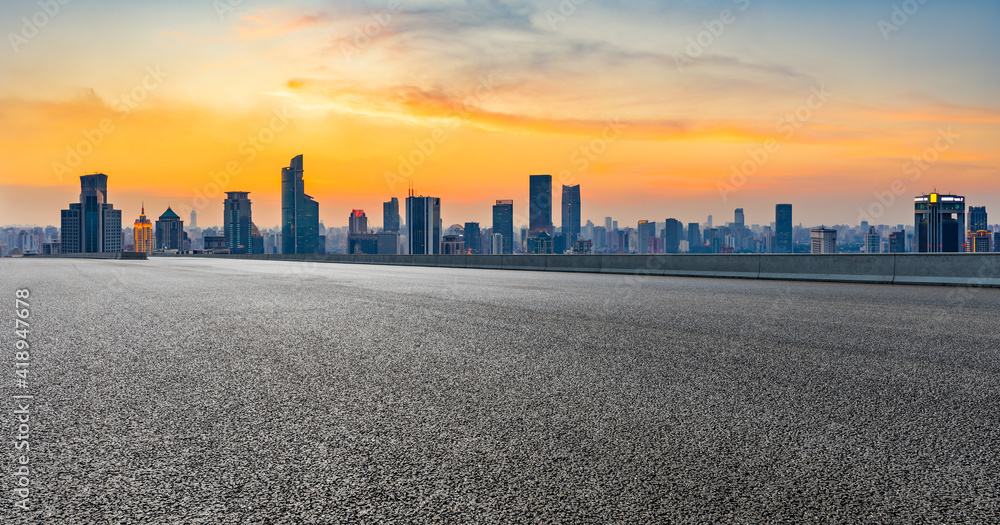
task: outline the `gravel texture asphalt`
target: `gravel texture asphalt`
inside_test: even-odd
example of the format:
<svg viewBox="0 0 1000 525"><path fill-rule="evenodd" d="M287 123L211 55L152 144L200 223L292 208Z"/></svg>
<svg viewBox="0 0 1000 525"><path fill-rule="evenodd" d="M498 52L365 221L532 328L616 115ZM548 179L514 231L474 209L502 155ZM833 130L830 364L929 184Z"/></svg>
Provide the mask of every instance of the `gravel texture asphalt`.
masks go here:
<svg viewBox="0 0 1000 525"><path fill-rule="evenodd" d="M14 290L29 288L31 360L28 388L19 389L14 380L14 334L2 333L4 468L0 523L521 523L998 522L1000 518L1000 289L981 289L706 279L211 259L158 258L145 261L46 259L0 260L5 326L14 326ZM34 394L30 415L30 511L14 508L16 409L11 395Z"/></svg>

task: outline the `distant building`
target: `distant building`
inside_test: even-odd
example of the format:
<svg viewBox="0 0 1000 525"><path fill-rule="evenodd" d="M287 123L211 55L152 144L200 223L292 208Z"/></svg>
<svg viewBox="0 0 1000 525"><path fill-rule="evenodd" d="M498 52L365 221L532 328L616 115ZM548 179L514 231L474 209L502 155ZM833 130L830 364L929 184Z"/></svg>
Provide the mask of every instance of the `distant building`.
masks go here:
<svg viewBox="0 0 1000 525"><path fill-rule="evenodd" d="M42 245L42 255L54 255L62 253L61 250L61 242L47 242ZM0 244L0 256L2 256L4 250L1 248L5 245Z"/></svg>
<svg viewBox="0 0 1000 525"><path fill-rule="evenodd" d="M373 255L378 254L378 238L376 234L372 233L348 233L348 254L355 255Z"/></svg>
<svg viewBox="0 0 1000 525"><path fill-rule="evenodd" d="M498 255L505 254L513 254L514 239L513 238L513 200L496 200L493 210L493 221L492 230L495 235L499 234L502 235L502 251L497 251L494 249L493 253Z"/></svg>
<svg viewBox="0 0 1000 525"><path fill-rule="evenodd" d="M553 234L552 213L552 175L530 175L529 180L529 238L545 232L551 240Z"/></svg>
<svg viewBox="0 0 1000 525"><path fill-rule="evenodd" d="M394 231L389 232L383 231L376 234L377 252L378 255L397 255L399 252L399 233Z"/></svg>
<svg viewBox="0 0 1000 525"><path fill-rule="evenodd" d="M663 238L663 252L669 254L675 254L679 252L681 238L683 226L681 222L673 218L669 218L665 220L662 238Z"/></svg>
<svg viewBox="0 0 1000 525"><path fill-rule="evenodd" d="M700 225L697 223L689 223L687 226L687 237L690 253L698 253L702 251L704 244L700 230Z"/></svg>
<svg viewBox="0 0 1000 525"><path fill-rule="evenodd" d="M881 253L881 238L875 227L869 227L868 233L865 236L865 243L864 245L865 253L872 254L876 254Z"/></svg>
<svg viewBox="0 0 1000 525"><path fill-rule="evenodd" d="M190 215L189 228L193 229L198 227L197 226L197 211L195 210L191 210Z"/></svg>
<svg viewBox="0 0 1000 525"><path fill-rule="evenodd" d="M160 216L156 222L155 231L155 251L161 251L172 250L183 251L184 247L184 237L183 222L177 214L168 206L167 210Z"/></svg>
<svg viewBox="0 0 1000 525"><path fill-rule="evenodd" d="M542 231L536 235L528 237L526 249L529 254L553 254L553 246L552 239L546 232Z"/></svg>
<svg viewBox="0 0 1000 525"><path fill-rule="evenodd" d="M252 253L252 219L251 202L248 196L250 192L226 191L227 197L224 201L224 227L223 232L229 252L235 254L243 254Z"/></svg>
<svg viewBox="0 0 1000 525"><path fill-rule="evenodd" d="M383 231L390 232L399 232L400 230L399 200L394 196L391 200L383 203Z"/></svg>
<svg viewBox="0 0 1000 525"><path fill-rule="evenodd" d="M642 254L646 254L650 253L649 247L652 240L655 239L655 222L651 222L647 220L640 220L637 225L637 253Z"/></svg>
<svg viewBox="0 0 1000 525"><path fill-rule="evenodd" d="M962 251L965 244L965 198L961 196L932 193L914 198L915 216L915 228L917 243L917 251L923 253L956 252Z"/></svg>
<svg viewBox="0 0 1000 525"><path fill-rule="evenodd" d="M580 237L581 229L581 206L580 185L568 186L562 185L562 207L561 222L562 224L561 233L565 235L567 245L571 245Z"/></svg>
<svg viewBox="0 0 1000 525"><path fill-rule="evenodd" d="M440 253L441 226L440 207L440 198L419 196L413 196L411 189L411 194L406 200L406 224L409 230L408 241L408 253L412 255L431 255Z"/></svg>
<svg viewBox="0 0 1000 525"><path fill-rule="evenodd" d="M349 216L349 233L368 233L367 217L363 209L354 209Z"/></svg>
<svg viewBox="0 0 1000 525"><path fill-rule="evenodd" d="M1000 231L996 231L998 232L994 232L993 245L993 251L996 252L1000 252Z"/></svg>
<svg viewBox="0 0 1000 525"><path fill-rule="evenodd" d="M745 227L745 217L743 208L736 208L735 211L735 226L740 228Z"/></svg>
<svg viewBox="0 0 1000 525"><path fill-rule="evenodd" d="M968 231L972 232L983 231L988 231L988 218L986 208L985 206L970 206L968 209Z"/></svg>
<svg viewBox="0 0 1000 525"><path fill-rule="evenodd" d="M969 251L973 253L986 253L991 251L991 245L992 235L989 231L983 230L974 232L970 232L968 243Z"/></svg>
<svg viewBox="0 0 1000 525"><path fill-rule="evenodd" d="M906 235L905 231L890 232L889 243L889 253L906 253Z"/></svg>
<svg viewBox="0 0 1000 525"><path fill-rule="evenodd" d="M816 254L832 254L836 253L837 239L837 231L833 229L829 229L820 227L822 228L815 228L811 230L811 253Z"/></svg>
<svg viewBox="0 0 1000 525"><path fill-rule="evenodd" d="M281 178L282 198L282 232L281 237L283 254L313 254L325 252L325 247L321 242L319 231L319 205L313 198L304 192L304 176L303 155L298 155L292 159L289 167L282 168Z"/></svg>
<svg viewBox="0 0 1000 525"><path fill-rule="evenodd" d="M133 232L134 250L137 252L151 254L153 251L155 240L153 236L153 229L152 222L145 216L143 203L140 216L134 223Z"/></svg>
<svg viewBox="0 0 1000 525"><path fill-rule="evenodd" d="M443 255L460 255L465 254L465 244L458 235L447 235L443 237L439 253Z"/></svg>
<svg viewBox="0 0 1000 525"><path fill-rule="evenodd" d="M466 251L471 254L482 254L482 243L480 226L478 222L467 222L464 226L464 239Z"/></svg>
<svg viewBox="0 0 1000 525"><path fill-rule="evenodd" d="M591 254L593 251L593 242L590 240L578 240L573 243L572 248L572 254L577 255Z"/></svg>
<svg viewBox="0 0 1000 525"><path fill-rule="evenodd" d="M792 218L792 204L778 204L776 207L775 242L775 253L794 253Z"/></svg>
<svg viewBox="0 0 1000 525"><path fill-rule="evenodd" d="M121 211L114 208L107 200L107 175L101 173L81 176L81 190L79 203L71 203L68 209L61 211L61 249L63 253L122 252Z"/></svg>

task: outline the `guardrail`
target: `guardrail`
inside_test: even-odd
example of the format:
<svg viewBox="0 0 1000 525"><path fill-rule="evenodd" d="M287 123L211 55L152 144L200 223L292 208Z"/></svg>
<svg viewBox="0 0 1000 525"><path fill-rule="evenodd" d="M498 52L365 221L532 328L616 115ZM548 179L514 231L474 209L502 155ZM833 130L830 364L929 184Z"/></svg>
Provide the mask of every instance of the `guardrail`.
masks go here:
<svg viewBox="0 0 1000 525"><path fill-rule="evenodd" d="M972 254L835 254L821 255L799 254L746 254L606 255L325 255L157 254L153 257L194 257L362 264L424 266L435 267L654 275L869 283L946 285L980 287L1000 287L1000 253Z"/></svg>

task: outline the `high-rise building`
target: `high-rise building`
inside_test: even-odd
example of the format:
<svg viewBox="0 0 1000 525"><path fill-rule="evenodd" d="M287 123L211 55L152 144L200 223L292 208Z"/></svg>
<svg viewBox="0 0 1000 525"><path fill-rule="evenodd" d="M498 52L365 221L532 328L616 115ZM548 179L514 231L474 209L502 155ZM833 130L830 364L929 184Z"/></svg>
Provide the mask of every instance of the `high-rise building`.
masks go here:
<svg viewBox="0 0 1000 525"><path fill-rule="evenodd" d="M190 215L190 219L189 228L193 228L191 229L197 228L197 211L195 210L191 210Z"/></svg>
<svg viewBox="0 0 1000 525"><path fill-rule="evenodd" d="M664 253L671 254L675 254L679 252L682 230L683 226L681 222L673 218L666 219L663 231L664 247Z"/></svg>
<svg viewBox="0 0 1000 525"><path fill-rule="evenodd" d="M905 231L897 231L890 233L889 241L889 253L906 253L906 235Z"/></svg>
<svg viewBox="0 0 1000 525"><path fill-rule="evenodd" d="M70 203L69 209L61 211L61 249L63 253L122 252L121 211L114 208L107 200L107 175L99 173L81 176L81 190L79 203Z"/></svg>
<svg viewBox="0 0 1000 525"><path fill-rule="evenodd" d="M815 228L811 230L811 253L816 254L835 254L837 242L837 230L822 227L820 228Z"/></svg>
<svg viewBox="0 0 1000 525"><path fill-rule="evenodd" d="M383 203L383 231L390 232L400 232L399 200L396 197L392 197L391 200Z"/></svg>
<svg viewBox="0 0 1000 525"><path fill-rule="evenodd" d="M744 208L737 208L735 211L735 226L740 227L740 228L745 227L745 223Z"/></svg>
<svg viewBox="0 0 1000 525"><path fill-rule="evenodd" d="M865 242L864 246L866 254L876 254L881 253L881 235L877 232L875 227L871 226L865 236Z"/></svg>
<svg viewBox="0 0 1000 525"><path fill-rule="evenodd" d="M154 240L153 235L152 223L145 215L143 202L140 217L134 223L133 227L134 249L137 252L151 254L153 251Z"/></svg>
<svg viewBox="0 0 1000 525"><path fill-rule="evenodd" d="M467 222L464 226L464 241L466 250L471 254L482 254L481 231L480 226L478 222Z"/></svg>
<svg viewBox="0 0 1000 525"><path fill-rule="evenodd" d="M290 165L282 169L281 177L282 199L282 253L289 254L310 254L321 253L325 252L325 247L320 245L318 202L304 192L303 167L303 155L298 155L292 159Z"/></svg>
<svg viewBox="0 0 1000 525"><path fill-rule="evenodd" d="M581 229L581 206L580 185L568 186L562 185L562 198L561 233L566 236L566 242L569 247L580 237Z"/></svg>
<svg viewBox="0 0 1000 525"><path fill-rule="evenodd" d="M552 213L552 175L530 175L529 180L529 237L537 235L542 232L547 233L551 240L553 234Z"/></svg>
<svg viewBox="0 0 1000 525"><path fill-rule="evenodd" d="M996 252L1000 252L1000 231L996 231L993 235L994 235L993 240L993 251Z"/></svg>
<svg viewBox="0 0 1000 525"><path fill-rule="evenodd" d="M792 204L778 204L776 207L775 242L775 253L794 253L792 219Z"/></svg>
<svg viewBox="0 0 1000 525"><path fill-rule="evenodd" d="M227 197L224 201L224 227L223 231L227 248L234 254L242 254L253 253L251 201L248 196L249 192L232 191L226 192Z"/></svg>
<svg viewBox="0 0 1000 525"><path fill-rule="evenodd" d="M932 193L914 198L915 214L915 235L917 243L917 251L922 253L955 252L964 251L965 239L965 198L961 196Z"/></svg>
<svg viewBox="0 0 1000 525"><path fill-rule="evenodd" d="M364 234L368 233L367 217L363 209L353 209L349 217L349 234Z"/></svg>
<svg viewBox="0 0 1000 525"><path fill-rule="evenodd" d="M988 224L986 206L970 206L968 209L968 232L987 231L988 229Z"/></svg>
<svg viewBox="0 0 1000 525"><path fill-rule="evenodd" d="M183 250L184 233L183 228L183 222L177 214L168 206L167 210L160 216L156 222L155 229L156 244L155 249L159 251L166 250Z"/></svg>
<svg viewBox="0 0 1000 525"><path fill-rule="evenodd" d="M638 222L637 229L637 253L642 254L646 254L650 253L649 248L651 240L655 238L655 222L651 222L646 220L642 220Z"/></svg>
<svg viewBox="0 0 1000 525"><path fill-rule="evenodd" d="M411 194L406 200L406 224L409 230L408 241L408 253L412 255L428 255L440 253L441 232L440 199L435 197L414 196L411 189Z"/></svg>
<svg viewBox="0 0 1000 525"><path fill-rule="evenodd" d="M493 253L497 255L506 254L512 254L514 245L513 234L513 200L496 200L496 204L493 207L493 225L492 227L494 235L499 234L503 236L501 252L494 251Z"/></svg>
<svg viewBox="0 0 1000 525"><path fill-rule="evenodd" d="M970 232L968 241L969 247L969 252L976 253L985 253L991 251L991 246L992 234L988 231L984 230L980 230L975 232Z"/></svg>
<svg viewBox="0 0 1000 525"><path fill-rule="evenodd" d="M697 223L689 223L687 227L687 238L689 246L689 252L694 253L699 253L704 246L703 239L700 230L700 225Z"/></svg>
<svg viewBox="0 0 1000 525"><path fill-rule="evenodd" d="M545 232L543 231L534 236L529 236L527 241L526 250L529 254L553 254L553 247L552 238Z"/></svg>

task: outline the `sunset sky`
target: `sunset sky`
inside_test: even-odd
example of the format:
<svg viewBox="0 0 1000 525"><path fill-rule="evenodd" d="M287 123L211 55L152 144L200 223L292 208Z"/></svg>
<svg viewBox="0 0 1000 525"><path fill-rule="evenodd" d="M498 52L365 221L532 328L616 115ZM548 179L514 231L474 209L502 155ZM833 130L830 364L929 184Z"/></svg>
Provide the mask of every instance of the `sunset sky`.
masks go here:
<svg viewBox="0 0 1000 525"><path fill-rule="evenodd" d="M606 215L632 227L639 219L732 222L733 208L745 207L747 223L771 224L775 203L792 202L795 224L858 224L862 208L879 224L912 223L912 196L933 190L966 195L970 205L987 205L995 224L1000 211L1000 7L997 1L816 2L747 0L657 2L392 0L327 2L234 0L93 2L71 1L48 15L37 1L9 1L0 4L4 46L0 52L0 224L59 225L59 210L78 199L80 174L107 173L110 199L130 226L143 203L154 218L170 204L186 221L191 208L198 210L200 227L222 223L223 191L251 191L255 224L269 229L280 222L280 171L294 155L304 154L306 191L318 200L325 225L344 226L351 208L366 209L371 225L381 226L381 203L396 195L402 202L411 180L418 194L441 197L444 224L478 221L489 227L494 199L515 199L516 224L526 224L529 174L553 174L557 226L560 184L581 184L583 219L601 223Z"/></svg>

